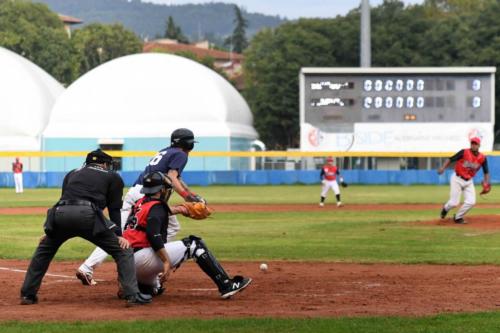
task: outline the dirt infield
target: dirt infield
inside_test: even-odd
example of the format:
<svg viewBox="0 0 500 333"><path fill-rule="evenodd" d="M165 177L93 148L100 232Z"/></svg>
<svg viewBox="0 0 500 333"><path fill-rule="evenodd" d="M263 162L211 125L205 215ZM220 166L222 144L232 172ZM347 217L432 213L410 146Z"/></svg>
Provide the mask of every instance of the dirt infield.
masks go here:
<svg viewBox="0 0 500 333"><path fill-rule="evenodd" d="M30 306L18 306L18 293L25 273L13 269L23 270L27 268L28 261L0 260L0 321L10 320L33 321L64 321L157 319L191 317L196 318L261 317L302 317L370 316L393 315L418 316L449 312L473 312L499 309L500 303L500 266L404 265L283 262L270 262L267 274L258 270L258 263L224 263L231 274L243 274L251 276L254 280L247 290L229 300L221 300L211 281L204 275L194 263L186 263L174 274L169 282L166 294L157 297L151 305L131 308L125 308L122 301L116 298L116 273L113 263L106 263L98 270L99 285L92 287L82 286L73 274L78 262L54 262L45 278L39 294L41 304Z"/></svg>
<svg viewBox="0 0 500 333"><path fill-rule="evenodd" d="M214 204L209 206L217 212L301 212L338 210L338 209L350 211L364 211L368 210L381 211L406 210L428 210L430 209L439 211L442 205L438 204L348 204L339 208L334 204L327 204L324 208L320 207L316 204ZM44 214L47 212L48 207L17 207L13 208L0 208L0 215ZM478 204L474 207L481 208L495 208L500 209L500 204L495 204Z"/></svg>
<svg viewBox="0 0 500 333"><path fill-rule="evenodd" d="M473 215L469 216L465 216L466 224L455 224L452 218L441 219L437 219L429 221L419 222L414 223L420 225L439 226L459 228L464 228L468 230L485 231L489 231L496 232L500 230L500 215ZM475 236L477 234L470 234Z"/></svg>

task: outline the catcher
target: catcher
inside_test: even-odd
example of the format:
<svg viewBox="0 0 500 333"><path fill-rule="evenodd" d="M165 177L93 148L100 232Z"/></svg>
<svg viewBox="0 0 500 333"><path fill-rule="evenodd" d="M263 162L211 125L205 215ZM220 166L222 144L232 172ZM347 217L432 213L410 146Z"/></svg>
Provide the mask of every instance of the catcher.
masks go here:
<svg viewBox="0 0 500 333"><path fill-rule="evenodd" d="M193 149L196 142L194 138L194 134L191 130L184 128L180 128L172 131L170 140L172 145L159 151L156 156L152 158L144 170L138 177L133 186L129 189L124 198L121 210L121 228L123 229L132 208L136 201L143 197L141 190L143 186L142 182L145 174L158 171L167 175L172 180L172 184L175 191L188 202L205 202L205 199L190 191L187 185L181 180L181 175L188 161L189 153ZM96 248L92 253L79 268L76 273L77 278L81 281L83 285L95 285L96 283L93 277L94 269L102 263L107 258L108 254L100 248ZM180 225L175 214L169 217L168 239L173 240L180 229Z"/></svg>
<svg viewBox="0 0 500 333"><path fill-rule="evenodd" d="M482 168L484 176L482 184L483 189L481 195L489 193L491 189L489 172L487 160L485 156L479 152L481 141L477 136L470 139L470 149L461 150L453 156L446 160L442 167L438 169L438 174L442 174L445 170L452 162L456 162L455 167L455 171L452 175L450 181L450 198L448 202L443 205L440 215L443 220L449 211L453 208L459 205L462 192L464 196L464 203L453 217L455 223L460 224L465 224L464 215L476 204L476 197L473 178L479 169Z"/></svg>
<svg viewBox="0 0 500 333"><path fill-rule="evenodd" d="M167 241L168 229L168 216L179 213L192 218L199 219L207 218L211 213L204 203L191 203L187 202L170 208L167 203L172 191L172 184L170 179L161 172L153 172L145 175L141 192L145 196L136 202L127 221L123 235L129 242L134 251L134 256L139 289L146 294L157 295L163 293L162 283L166 281L172 271L176 269L185 261L189 259L194 259L201 269L211 278L218 288L222 298L226 299L246 288L253 280L240 276L230 278L211 252L201 238L192 235L181 240L171 242Z"/></svg>

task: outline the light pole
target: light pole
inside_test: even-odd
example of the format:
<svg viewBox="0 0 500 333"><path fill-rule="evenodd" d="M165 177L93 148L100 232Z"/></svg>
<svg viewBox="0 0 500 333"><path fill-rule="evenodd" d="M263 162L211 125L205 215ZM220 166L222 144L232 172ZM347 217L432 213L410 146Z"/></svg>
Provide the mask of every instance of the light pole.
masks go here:
<svg viewBox="0 0 500 333"><path fill-rule="evenodd" d="M369 0L361 0L361 17L360 40L360 67L371 67L371 34L370 11L370 7Z"/></svg>

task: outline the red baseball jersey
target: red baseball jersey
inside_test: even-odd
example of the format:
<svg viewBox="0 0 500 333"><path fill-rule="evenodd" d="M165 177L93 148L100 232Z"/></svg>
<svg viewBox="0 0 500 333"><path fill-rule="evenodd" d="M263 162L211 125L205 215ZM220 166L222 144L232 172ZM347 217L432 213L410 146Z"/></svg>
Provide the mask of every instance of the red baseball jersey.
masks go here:
<svg viewBox="0 0 500 333"><path fill-rule="evenodd" d="M144 197L137 201L133 208L134 216L130 218L136 219L133 224L128 225L123 233L123 237L128 240L132 248L146 248L151 246L147 238L146 230L147 224L147 219L150 211L153 206L162 202L156 200L144 202L148 197Z"/></svg>
<svg viewBox="0 0 500 333"><path fill-rule="evenodd" d="M462 158L456 162L455 168L455 172L460 176L468 180L474 177L477 172L482 166L485 161L485 156L479 152L477 156L472 153L471 149L465 149Z"/></svg>
<svg viewBox="0 0 500 333"><path fill-rule="evenodd" d="M326 164L328 165L324 165L322 169L322 174L324 179L330 181L336 180L338 168L336 166L330 165Z"/></svg>
<svg viewBox="0 0 500 333"><path fill-rule="evenodd" d="M16 162L12 163L12 169L14 173L22 173L23 169L23 164L20 162Z"/></svg>

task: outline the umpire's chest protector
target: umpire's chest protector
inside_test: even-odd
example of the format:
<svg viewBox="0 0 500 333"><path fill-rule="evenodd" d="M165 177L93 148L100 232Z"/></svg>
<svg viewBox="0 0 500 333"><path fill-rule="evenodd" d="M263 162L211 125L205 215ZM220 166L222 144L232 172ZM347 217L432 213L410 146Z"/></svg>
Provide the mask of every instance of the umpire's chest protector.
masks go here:
<svg viewBox="0 0 500 333"><path fill-rule="evenodd" d="M152 207L158 204L162 204L159 200L146 201L146 196L138 201L135 205L133 209L134 215L131 222L127 226L122 236L128 240L132 248L146 248L151 246L147 238L146 231L147 225L147 221L150 211Z"/></svg>

